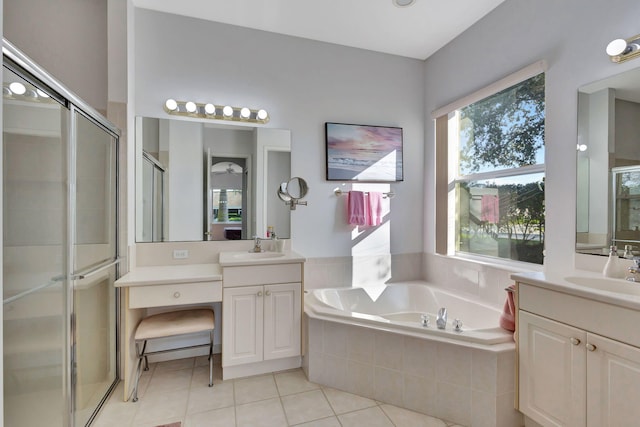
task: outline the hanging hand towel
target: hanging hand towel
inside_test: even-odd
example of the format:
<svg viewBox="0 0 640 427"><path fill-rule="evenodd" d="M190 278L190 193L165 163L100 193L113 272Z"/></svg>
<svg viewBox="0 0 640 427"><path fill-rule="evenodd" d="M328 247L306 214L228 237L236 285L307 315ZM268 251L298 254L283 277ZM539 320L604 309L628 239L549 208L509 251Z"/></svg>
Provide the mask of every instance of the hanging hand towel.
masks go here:
<svg viewBox="0 0 640 427"><path fill-rule="evenodd" d="M347 212L347 223L354 225L367 225L366 215L366 211L367 207L365 203L365 193L361 191L349 191L348 195Z"/></svg>
<svg viewBox="0 0 640 427"><path fill-rule="evenodd" d="M368 220L367 224L371 226L377 226L381 224L382 220L382 193L378 192L369 192L368 195L369 200L368 207Z"/></svg>
<svg viewBox="0 0 640 427"><path fill-rule="evenodd" d="M514 296L515 288L513 285L508 288L506 300L504 306L502 315L500 316L499 323L502 328L515 333L515 303Z"/></svg>

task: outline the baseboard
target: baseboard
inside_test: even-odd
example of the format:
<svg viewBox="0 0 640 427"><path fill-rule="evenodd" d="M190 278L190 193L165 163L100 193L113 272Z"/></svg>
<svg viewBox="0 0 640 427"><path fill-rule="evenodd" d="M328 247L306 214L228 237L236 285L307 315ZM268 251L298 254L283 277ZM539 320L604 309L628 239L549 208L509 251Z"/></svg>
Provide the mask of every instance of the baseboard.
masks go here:
<svg viewBox="0 0 640 427"><path fill-rule="evenodd" d="M287 358L278 359L259 362L232 366L223 367L223 380L245 377L298 368L301 367L301 356L295 356Z"/></svg>

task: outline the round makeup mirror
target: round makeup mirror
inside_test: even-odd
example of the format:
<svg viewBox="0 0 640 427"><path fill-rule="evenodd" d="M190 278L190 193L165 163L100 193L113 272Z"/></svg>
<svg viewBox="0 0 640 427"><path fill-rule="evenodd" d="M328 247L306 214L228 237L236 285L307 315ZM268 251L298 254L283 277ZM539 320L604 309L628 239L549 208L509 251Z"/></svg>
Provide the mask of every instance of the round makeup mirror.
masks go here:
<svg viewBox="0 0 640 427"><path fill-rule="evenodd" d="M297 205L307 205L307 202L299 201L307 195L309 189L305 180L299 177L295 177L286 182L281 183L277 191L278 197L289 206L291 210L295 210Z"/></svg>

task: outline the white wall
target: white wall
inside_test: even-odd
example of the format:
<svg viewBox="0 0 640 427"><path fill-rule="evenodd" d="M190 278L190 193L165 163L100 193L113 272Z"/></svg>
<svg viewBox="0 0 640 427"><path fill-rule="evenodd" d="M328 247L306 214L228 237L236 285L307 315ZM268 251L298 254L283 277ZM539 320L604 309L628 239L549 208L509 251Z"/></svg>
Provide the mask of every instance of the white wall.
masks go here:
<svg viewBox="0 0 640 427"><path fill-rule="evenodd" d="M626 38L638 33L638 16L640 12L640 3L635 0L615 0L604 2L573 0L507 0L483 19L426 61L425 90L425 110L427 114L439 107L489 84L537 60L544 59L549 63L546 77L546 209L546 270L551 271L573 267L575 238L576 147L577 87L640 65L637 60L622 64L612 64L604 51L608 42L616 38ZM425 248L428 253L434 252L434 123L427 118L425 129Z"/></svg>
<svg viewBox="0 0 640 427"><path fill-rule="evenodd" d="M97 0L4 0L4 36L11 42L95 109L104 112L107 108L107 48L107 1Z"/></svg>
<svg viewBox="0 0 640 427"><path fill-rule="evenodd" d="M303 176L309 183L308 207L299 207L291 217L294 249L309 257L350 256L353 245L351 229L344 220L343 206L331 191L340 183L325 181L325 154L324 125L325 121L399 126L404 128L404 148L405 182L391 185L397 195L392 202L390 219L391 253L422 253L423 159L424 116L424 62L416 60L252 30L135 8L135 114L151 117L166 117L162 107L166 98L265 108L270 112L271 120L266 127L292 130L292 176Z"/></svg>

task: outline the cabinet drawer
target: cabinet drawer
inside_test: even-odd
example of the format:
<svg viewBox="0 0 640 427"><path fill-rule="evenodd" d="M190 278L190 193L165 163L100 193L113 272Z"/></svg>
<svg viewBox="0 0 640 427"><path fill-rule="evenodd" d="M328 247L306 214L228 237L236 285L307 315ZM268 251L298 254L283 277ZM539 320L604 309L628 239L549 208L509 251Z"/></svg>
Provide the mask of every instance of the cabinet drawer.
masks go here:
<svg viewBox="0 0 640 427"><path fill-rule="evenodd" d="M144 286L130 287L129 292L129 308L138 308L179 305L210 302L222 301L222 281L213 281L211 282L182 283Z"/></svg>
<svg viewBox="0 0 640 427"><path fill-rule="evenodd" d="M262 265L231 267L225 267L223 270L223 277L224 287L246 286L301 282L302 280L302 264L298 263L284 264Z"/></svg>

